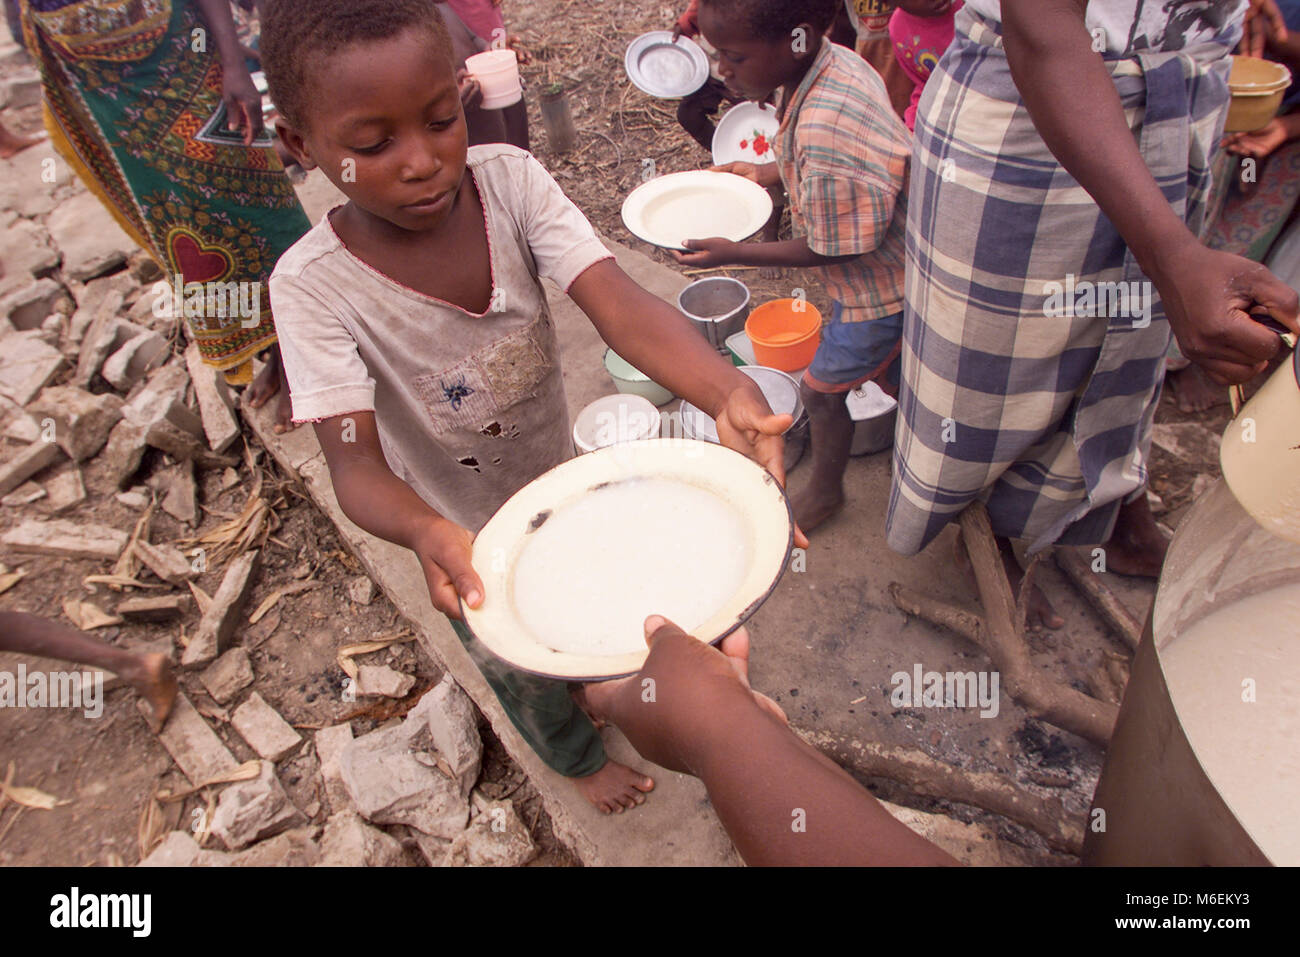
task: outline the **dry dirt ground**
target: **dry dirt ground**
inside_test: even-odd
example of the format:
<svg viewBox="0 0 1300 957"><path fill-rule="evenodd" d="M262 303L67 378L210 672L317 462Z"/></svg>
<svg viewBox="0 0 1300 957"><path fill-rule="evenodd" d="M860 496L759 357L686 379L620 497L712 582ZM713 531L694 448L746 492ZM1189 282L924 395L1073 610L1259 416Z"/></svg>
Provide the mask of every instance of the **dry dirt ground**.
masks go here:
<svg viewBox="0 0 1300 957"><path fill-rule="evenodd" d="M536 0L506 4L511 31L520 33L536 59L525 70L535 153L600 230L673 266L668 253L652 250L625 231L618 212L625 195L641 181L643 159L652 159L659 173L706 167L710 158L675 123L675 103L646 98L626 81L621 62L628 41L646 30L668 28L680 10L619 0ZM286 585L310 580L316 586L283 599L243 637L258 677L255 687L286 719L303 731L351 719L356 735L368 731L409 705L439 677L437 669L413 644L401 644L358 660L389 663L420 681L404 702L366 709L344 699L336 650L351 640L399 633L404 625L382 593L366 606L348 600L348 586L361 570L342 549L335 531L254 448L235 485L222 489L220 469L202 473L200 534L242 511L257 468L275 515L249 610ZM158 788L183 789L185 780L143 722L130 688L109 691L104 715L93 722L70 710L10 711L0 715L0 777L12 762L15 784L37 787L69 803L51 811L4 809L0 816L0 865L131 865L140 859L140 816ZM21 562L5 557L11 569L20 564L28 575L0 598L0 608L57 616L64 598L76 597L109 608L123 596L82 582L86 575L104 571L99 563L24 557ZM555 841L537 795L486 728L483 789L488 797L510 795L544 850L536 864L573 864L573 858ZM1210 454L1191 462L1156 448L1152 465L1152 487L1171 526L1218 468ZM550 153L538 110L538 93L553 81L568 89L580 137L577 149L563 156ZM321 824L326 814L316 759L310 747L281 763L280 776L293 799ZM91 461L84 472L90 498L65 517L129 530L140 515L105 492ZM193 606L178 626L130 624L99 629L96 635L127 649L159 640L173 641L198 621ZM756 302L787 295L802 286L817 305L825 305L819 284L799 272L768 280L749 270L728 270L750 285ZM240 761L254 756L192 674L182 677L184 687ZM179 541L196 533L160 511L153 522L153 542ZM36 108L4 111L0 118L13 130L27 133L41 128ZM46 517L46 507L41 503L0 510L0 532L27 517ZM200 809L199 798L166 806L168 830ZM1195 418L1217 435L1229 419L1224 406ZM208 594L216 590L222 568L213 568L196 581ZM1188 422L1165 397L1157 421ZM0 459L8 458L19 446L5 441ZM1050 742L1025 740L1023 747L1043 749ZM0 670L13 667L0 655Z"/></svg>

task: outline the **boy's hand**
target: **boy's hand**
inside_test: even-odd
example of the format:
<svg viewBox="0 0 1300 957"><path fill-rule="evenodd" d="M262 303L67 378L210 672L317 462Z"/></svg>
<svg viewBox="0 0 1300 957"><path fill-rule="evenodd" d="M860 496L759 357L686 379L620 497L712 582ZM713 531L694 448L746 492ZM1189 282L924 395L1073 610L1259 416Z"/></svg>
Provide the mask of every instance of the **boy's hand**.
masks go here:
<svg viewBox="0 0 1300 957"><path fill-rule="evenodd" d="M720 237L697 240L686 240L682 243L690 252L672 251L679 264L695 267L706 268L740 264L739 251L740 244Z"/></svg>
<svg viewBox="0 0 1300 957"><path fill-rule="evenodd" d="M463 109L468 112L481 104L482 100L481 86L478 80L470 74L468 70L462 67L456 73L456 80Z"/></svg>
<svg viewBox="0 0 1300 957"><path fill-rule="evenodd" d="M711 167L709 171L714 172L730 173L749 180L765 188L769 188L780 185L780 175L776 163L767 163L760 165L742 161L738 161Z"/></svg>
<svg viewBox="0 0 1300 957"><path fill-rule="evenodd" d="M784 488L786 478L784 466L785 439L784 434L794 422L790 414L773 414L765 400L755 397L756 389L741 387L731 393L715 420L720 443L747 456L767 469ZM809 548L809 542L800 528L795 525L795 544L801 548Z"/></svg>
<svg viewBox="0 0 1300 957"><path fill-rule="evenodd" d="M1222 144L1223 148L1233 154L1256 158L1266 157L1287 141L1288 133L1281 119L1275 118L1259 130L1231 134L1225 138Z"/></svg>
<svg viewBox="0 0 1300 957"><path fill-rule="evenodd" d="M1168 250L1152 271L1167 311L1170 324L1184 354L1200 365L1211 379L1222 386L1245 382L1262 371L1283 346L1278 335L1250 317L1249 312L1262 309L1293 332L1300 333L1300 296L1263 266L1238 256L1209 249L1194 241L1179 249Z"/></svg>
<svg viewBox="0 0 1300 957"><path fill-rule="evenodd" d="M423 569L433 605L439 611L451 618L461 620L459 598L463 597L466 605L476 609L483 603L484 585L471 565L473 534L466 529L444 518L437 518L430 521L418 537L415 551Z"/></svg>

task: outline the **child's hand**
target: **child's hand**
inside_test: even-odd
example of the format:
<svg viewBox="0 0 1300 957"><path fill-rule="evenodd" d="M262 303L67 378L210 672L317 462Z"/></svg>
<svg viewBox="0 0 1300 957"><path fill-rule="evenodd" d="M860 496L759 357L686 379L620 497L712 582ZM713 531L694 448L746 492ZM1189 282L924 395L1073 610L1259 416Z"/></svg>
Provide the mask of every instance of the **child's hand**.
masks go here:
<svg viewBox="0 0 1300 957"><path fill-rule="evenodd" d="M781 184L780 175L775 162L759 165L741 161L731 163L710 167L710 172L730 173L749 180L765 188L770 188Z"/></svg>
<svg viewBox="0 0 1300 957"><path fill-rule="evenodd" d="M482 101L482 95L481 86L476 78L471 75L467 69L461 67L456 74L456 79L463 109L468 112L480 105Z"/></svg>
<svg viewBox="0 0 1300 957"><path fill-rule="evenodd" d="M673 254L680 264L704 268L739 264L738 251L740 244L720 237L698 240L685 240L683 244L689 250L699 250L685 253L673 249Z"/></svg>
<svg viewBox="0 0 1300 957"><path fill-rule="evenodd" d="M529 65L532 61L532 54L524 44L521 37L515 35L508 37L506 43L507 48L515 52L519 65Z"/></svg>
<svg viewBox="0 0 1300 957"><path fill-rule="evenodd" d="M425 575L431 599L435 608L450 618L461 620L459 598L463 597L466 605L476 609L483 603L484 585L471 565L473 534L466 529L444 518L435 518L429 523L419 536L415 550Z"/></svg>
<svg viewBox="0 0 1300 957"><path fill-rule="evenodd" d="M1222 145L1229 153L1256 158L1266 157L1287 141L1289 135L1281 119L1275 118L1259 130L1231 134L1225 138Z"/></svg>

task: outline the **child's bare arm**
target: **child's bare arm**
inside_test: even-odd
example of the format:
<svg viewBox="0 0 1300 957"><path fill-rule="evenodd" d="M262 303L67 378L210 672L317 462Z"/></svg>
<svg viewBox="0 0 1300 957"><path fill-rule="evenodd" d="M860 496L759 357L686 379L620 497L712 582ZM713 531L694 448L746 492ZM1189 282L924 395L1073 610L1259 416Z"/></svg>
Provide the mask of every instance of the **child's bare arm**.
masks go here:
<svg viewBox="0 0 1300 957"><path fill-rule="evenodd" d="M1101 56L1094 52L1085 20L1087 0L1004 0L1005 49L1013 78L1040 135L1052 152L1106 213L1162 295L1171 326L1185 354L1199 363L1217 383L1243 382L1262 371L1281 347L1280 337L1251 319L1246 310L1259 303L1293 331L1300 331L1297 315L1297 294L1259 264L1204 247L1174 211L1148 169L1127 122L1120 99Z"/></svg>
<svg viewBox="0 0 1300 957"><path fill-rule="evenodd" d="M812 250L804 237L789 240L759 243L739 243L720 238L686 240L684 244L693 252L673 251L678 263L697 268L707 268L732 265L770 266L800 268L829 265L858 259L862 253L839 256L825 256Z"/></svg>
<svg viewBox="0 0 1300 957"><path fill-rule="evenodd" d="M471 565L472 532L441 516L391 471L383 455L373 412L359 412L327 419L315 424L316 435L324 452L339 505L350 520L373 535L413 550L421 562L434 607L451 618L461 618L457 596L463 596L467 605L478 608L483 598L483 583Z"/></svg>
<svg viewBox="0 0 1300 957"><path fill-rule="evenodd" d="M717 421L722 443L756 460L784 484L784 445L782 434L792 424L789 415L774 415L753 380L739 373L733 365L721 357L676 309L638 285L612 260L600 261L583 272L569 289L569 294L591 320L604 340L615 352L657 382L701 408Z"/></svg>

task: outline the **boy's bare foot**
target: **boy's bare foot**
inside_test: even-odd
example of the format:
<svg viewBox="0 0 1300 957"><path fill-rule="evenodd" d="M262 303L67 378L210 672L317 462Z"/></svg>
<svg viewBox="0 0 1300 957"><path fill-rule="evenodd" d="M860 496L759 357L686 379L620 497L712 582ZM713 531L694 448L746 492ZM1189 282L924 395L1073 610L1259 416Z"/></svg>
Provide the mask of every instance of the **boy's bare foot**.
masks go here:
<svg viewBox="0 0 1300 957"><path fill-rule="evenodd" d="M842 487L824 488L813 482L797 494L791 496L791 506L796 523L806 534L811 532L839 512L845 504L845 498Z"/></svg>
<svg viewBox="0 0 1300 957"><path fill-rule="evenodd" d="M1169 546L1169 539L1156 523L1145 494L1131 503L1122 506L1112 536L1104 545L1106 568L1110 571L1132 576L1158 578Z"/></svg>
<svg viewBox="0 0 1300 957"><path fill-rule="evenodd" d="M1184 413L1203 412L1228 401L1227 390L1213 384L1198 365L1193 364L1182 370L1168 373L1166 381L1170 387L1179 410Z"/></svg>
<svg viewBox="0 0 1300 957"><path fill-rule="evenodd" d="M280 434L290 431L294 428L292 420L292 409L290 391L284 372L280 351L278 344L272 348L266 365L249 388L249 403L255 409L260 408L273 397L278 395L274 428L275 433Z"/></svg>
<svg viewBox="0 0 1300 957"><path fill-rule="evenodd" d="M141 663L137 672L123 676L149 705L152 712L150 727L156 734L160 731L172 709L178 689L178 685L167 656L159 653L141 655Z"/></svg>
<svg viewBox="0 0 1300 957"><path fill-rule="evenodd" d="M586 777L572 779L580 793L591 803L605 814L620 813L644 803L646 799L645 794L655 788L653 779L627 766L608 759L606 763L599 771Z"/></svg>
<svg viewBox="0 0 1300 957"><path fill-rule="evenodd" d="M42 142L48 138L44 132L29 136L22 136L11 132L4 126L0 124L0 159L9 159L26 149Z"/></svg>

